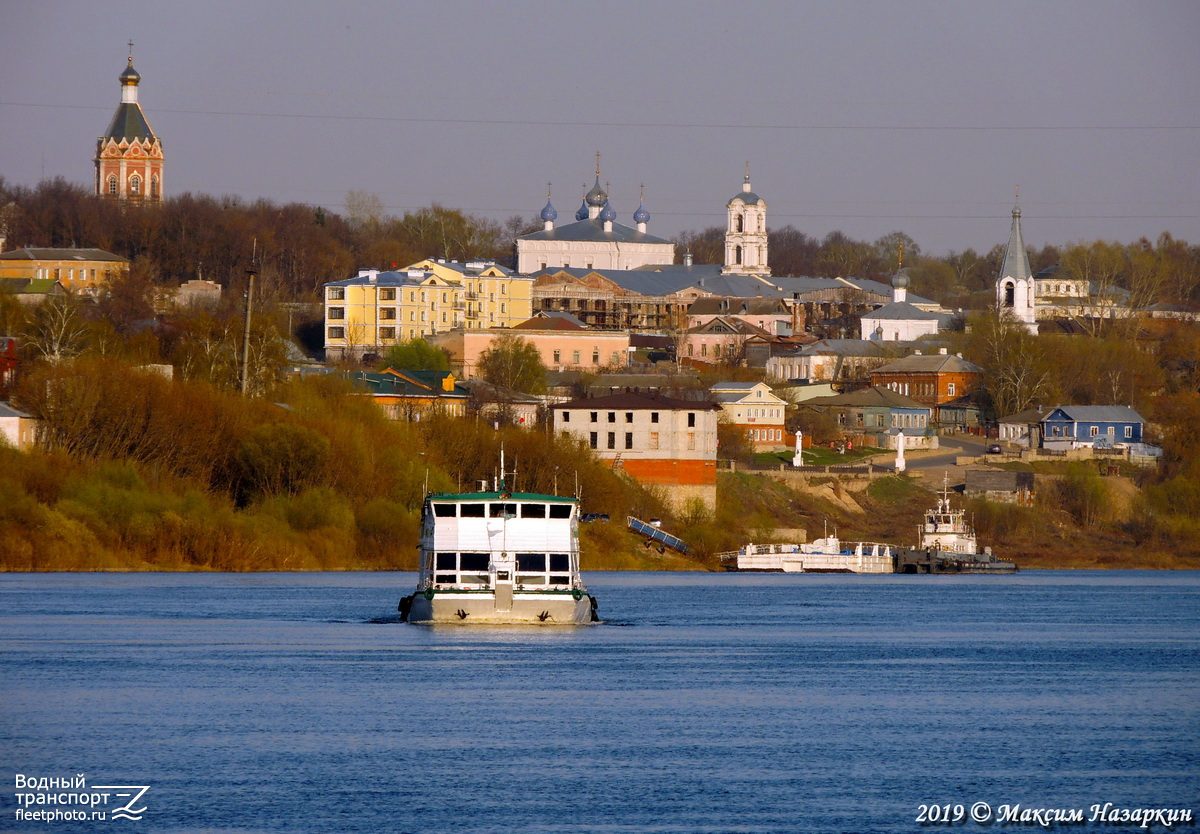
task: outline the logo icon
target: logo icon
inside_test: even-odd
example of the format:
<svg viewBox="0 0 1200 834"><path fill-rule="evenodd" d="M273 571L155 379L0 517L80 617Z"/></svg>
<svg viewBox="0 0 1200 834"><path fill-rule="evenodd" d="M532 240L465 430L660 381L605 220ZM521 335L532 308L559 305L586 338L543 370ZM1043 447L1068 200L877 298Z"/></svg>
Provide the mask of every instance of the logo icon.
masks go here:
<svg viewBox="0 0 1200 834"><path fill-rule="evenodd" d="M113 809L111 815L112 820L120 819L141 820L141 814L145 812L146 807L137 808L133 807L149 788L149 786L104 786L92 785L92 791L101 789L116 791L115 796L121 798L129 798L125 804Z"/></svg>

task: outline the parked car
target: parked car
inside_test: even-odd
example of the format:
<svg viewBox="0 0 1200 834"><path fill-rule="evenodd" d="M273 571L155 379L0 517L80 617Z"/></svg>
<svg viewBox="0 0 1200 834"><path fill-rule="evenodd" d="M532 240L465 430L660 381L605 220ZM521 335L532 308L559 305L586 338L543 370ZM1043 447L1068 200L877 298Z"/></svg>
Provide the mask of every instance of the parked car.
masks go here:
<svg viewBox="0 0 1200 834"><path fill-rule="evenodd" d="M606 522L610 520L609 514L603 513L586 513L581 515L580 519L581 523L599 522L599 521Z"/></svg>
<svg viewBox="0 0 1200 834"><path fill-rule="evenodd" d="M1001 444L990 444L987 448L987 454L1001 454L1003 451Z"/></svg>

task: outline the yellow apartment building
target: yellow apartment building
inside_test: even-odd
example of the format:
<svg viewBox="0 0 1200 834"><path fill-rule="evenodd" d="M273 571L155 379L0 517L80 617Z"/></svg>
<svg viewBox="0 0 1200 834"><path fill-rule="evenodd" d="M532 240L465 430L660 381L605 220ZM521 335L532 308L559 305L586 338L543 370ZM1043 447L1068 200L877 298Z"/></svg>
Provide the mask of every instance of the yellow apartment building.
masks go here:
<svg viewBox="0 0 1200 834"><path fill-rule="evenodd" d="M58 282L62 287L70 292L95 296L100 294L109 283L128 272L130 263L127 259L100 249L52 248L23 248L6 252L0 252L0 279L50 280Z"/></svg>
<svg viewBox="0 0 1200 834"><path fill-rule="evenodd" d="M365 354L381 352L397 342L436 335L456 328L475 329L510 326L530 318L532 279L519 276L491 262L457 262L428 259L401 270L389 271L362 269L355 277L325 284L325 349L327 358L360 357Z"/></svg>

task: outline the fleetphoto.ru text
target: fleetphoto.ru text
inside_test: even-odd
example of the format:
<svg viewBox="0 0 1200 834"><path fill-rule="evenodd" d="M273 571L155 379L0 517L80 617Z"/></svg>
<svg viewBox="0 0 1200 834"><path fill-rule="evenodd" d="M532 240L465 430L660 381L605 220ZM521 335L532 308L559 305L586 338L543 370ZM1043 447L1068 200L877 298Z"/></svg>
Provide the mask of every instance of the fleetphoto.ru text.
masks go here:
<svg viewBox="0 0 1200 834"><path fill-rule="evenodd" d="M62 821L92 821L141 820L146 807L141 801L150 786L116 785L87 785L85 774L63 777L28 776L17 773L15 779L16 820L49 822Z"/></svg>

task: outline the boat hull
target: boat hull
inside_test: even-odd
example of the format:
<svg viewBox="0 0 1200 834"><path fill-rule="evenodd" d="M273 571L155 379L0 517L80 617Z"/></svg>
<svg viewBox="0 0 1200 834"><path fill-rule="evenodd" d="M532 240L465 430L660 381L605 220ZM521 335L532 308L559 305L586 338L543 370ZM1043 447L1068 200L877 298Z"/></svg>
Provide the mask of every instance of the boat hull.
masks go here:
<svg viewBox="0 0 1200 834"><path fill-rule="evenodd" d="M496 595L489 593L471 593L448 591L438 591L430 598L419 591L412 599L407 619L409 623L518 624L570 625L597 623L594 598L585 593L578 600L571 594L557 594L518 592L514 593L505 611L498 606Z"/></svg>

